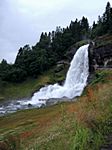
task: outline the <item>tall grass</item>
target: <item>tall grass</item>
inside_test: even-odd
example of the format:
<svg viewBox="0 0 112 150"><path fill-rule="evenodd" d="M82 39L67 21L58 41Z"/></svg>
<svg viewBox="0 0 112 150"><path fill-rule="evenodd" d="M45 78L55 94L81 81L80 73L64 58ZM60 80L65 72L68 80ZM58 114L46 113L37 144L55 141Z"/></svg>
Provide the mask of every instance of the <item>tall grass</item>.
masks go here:
<svg viewBox="0 0 112 150"><path fill-rule="evenodd" d="M58 104L54 106L37 110L37 109L26 110L15 113L5 117L0 118L0 130L1 138L0 146L4 147L8 150L7 145L15 150L99 150L99 148L105 141L104 136L109 134L112 130L112 82L111 78L112 72L108 72L103 79L105 81L101 82L99 81L93 85L89 85L86 89L85 95L84 95L79 98L74 102L69 102Z"/></svg>

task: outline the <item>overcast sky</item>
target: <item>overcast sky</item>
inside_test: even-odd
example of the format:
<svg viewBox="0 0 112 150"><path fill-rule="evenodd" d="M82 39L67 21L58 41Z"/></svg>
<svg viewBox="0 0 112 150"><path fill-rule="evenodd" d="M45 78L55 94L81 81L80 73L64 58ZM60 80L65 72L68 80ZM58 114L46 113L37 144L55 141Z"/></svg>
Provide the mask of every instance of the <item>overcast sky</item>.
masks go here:
<svg viewBox="0 0 112 150"><path fill-rule="evenodd" d="M81 19L83 15L84 16L88 18L90 25L95 20L97 20L98 16L98 15L102 15L105 10L105 5L106 7L107 0L0 0L0 62L3 58L5 59L10 63L14 62L16 56L18 51L18 49L26 44L34 45L38 42L40 35L42 31L50 31L55 30L56 26L66 27L66 26L70 24L71 20L75 20L76 18ZM111 4L112 6L112 1L108 0Z"/></svg>

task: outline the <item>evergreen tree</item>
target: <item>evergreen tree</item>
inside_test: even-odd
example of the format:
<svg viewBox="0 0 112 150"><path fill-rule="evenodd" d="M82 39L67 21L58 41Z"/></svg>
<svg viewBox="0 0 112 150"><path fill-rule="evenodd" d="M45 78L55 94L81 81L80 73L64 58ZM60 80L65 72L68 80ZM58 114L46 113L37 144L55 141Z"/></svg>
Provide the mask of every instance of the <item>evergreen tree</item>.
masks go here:
<svg viewBox="0 0 112 150"><path fill-rule="evenodd" d="M106 9L103 15L103 29L106 31L104 32L108 32L110 28L110 23L111 11L111 7L109 1L106 6Z"/></svg>
<svg viewBox="0 0 112 150"><path fill-rule="evenodd" d="M98 19L97 26L92 29L92 34L95 36L93 37L97 36L100 36L105 34L112 33L112 10L111 6L109 2L108 1L105 9L105 11L102 17L99 16Z"/></svg>
<svg viewBox="0 0 112 150"><path fill-rule="evenodd" d="M80 22L81 26L81 33L82 39L87 39L88 37L89 30L89 26L88 19L83 16L81 22L80 20L81 24Z"/></svg>
<svg viewBox="0 0 112 150"><path fill-rule="evenodd" d="M58 61L64 59L64 56L70 46L81 40L86 39L88 39L90 34L91 34L91 38L93 38L106 34L111 34L112 32L112 9L110 3L108 2L106 6L105 11L103 15L98 17L98 19L97 23L93 22L93 25L90 29L89 26L88 19L83 16L81 20L76 19L75 21L71 21L70 25L65 28L61 28L60 26L56 27L56 31L53 31L48 33L46 32L41 34L39 42L34 46L31 49L29 45L25 45L24 47L19 49L15 62L13 65L8 64L6 60L2 60L0 64L0 80L8 81L13 82L21 82L27 78L28 77L36 77L40 74L46 70L47 70L52 66Z"/></svg>

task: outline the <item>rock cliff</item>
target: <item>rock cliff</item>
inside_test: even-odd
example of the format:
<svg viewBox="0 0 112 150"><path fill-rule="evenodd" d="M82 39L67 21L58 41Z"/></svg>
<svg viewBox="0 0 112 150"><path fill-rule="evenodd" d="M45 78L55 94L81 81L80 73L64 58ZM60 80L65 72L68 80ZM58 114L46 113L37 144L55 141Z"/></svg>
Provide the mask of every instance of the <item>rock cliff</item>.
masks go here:
<svg viewBox="0 0 112 150"><path fill-rule="evenodd" d="M89 47L89 71L92 72L99 68L112 68L112 45L111 43L106 45L102 45L97 47L98 46L94 45L91 43Z"/></svg>

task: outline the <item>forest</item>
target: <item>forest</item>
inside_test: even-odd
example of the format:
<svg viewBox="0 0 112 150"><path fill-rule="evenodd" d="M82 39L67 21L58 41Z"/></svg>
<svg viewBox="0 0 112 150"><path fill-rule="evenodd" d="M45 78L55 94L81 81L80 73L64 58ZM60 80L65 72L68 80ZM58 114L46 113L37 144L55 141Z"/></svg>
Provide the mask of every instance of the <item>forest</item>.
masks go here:
<svg viewBox="0 0 112 150"><path fill-rule="evenodd" d="M61 28L60 26L56 27L56 31L54 31L47 33L41 33L40 40L34 46L30 47L29 45L25 45L25 46L20 48L16 57L14 64L8 64L6 60L3 59L0 64L0 82L7 82L18 83L22 82L28 78L28 77L32 78L36 78L37 77L45 71L48 70L58 62L58 61L67 59L66 58L66 54L69 49L69 47L79 41L84 40L92 40L99 36L101 36L107 34L112 34L112 8L109 2L108 2L105 8L105 11L102 16L98 16L98 21L96 22L94 21L92 26L90 26L87 18L83 16L81 20L76 19L75 21L71 21L70 25L65 28Z"/></svg>

